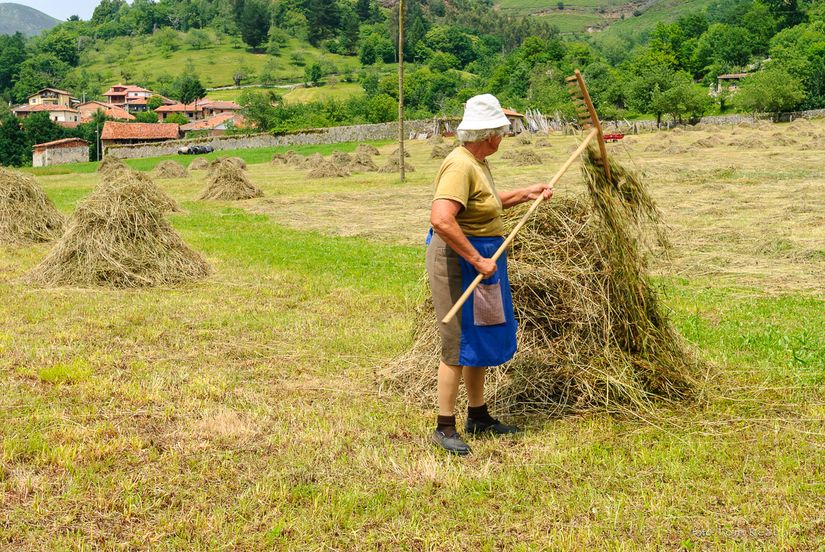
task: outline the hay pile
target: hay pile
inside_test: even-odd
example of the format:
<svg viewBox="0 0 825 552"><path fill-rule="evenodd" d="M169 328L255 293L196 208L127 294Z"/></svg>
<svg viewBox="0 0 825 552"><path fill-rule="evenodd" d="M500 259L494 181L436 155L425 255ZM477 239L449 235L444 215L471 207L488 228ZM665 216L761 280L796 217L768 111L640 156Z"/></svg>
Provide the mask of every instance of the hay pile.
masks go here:
<svg viewBox="0 0 825 552"><path fill-rule="evenodd" d="M774 145L788 146L789 145L795 145L798 143L797 140L791 137L787 136L780 132L776 132L771 135L770 143Z"/></svg>
<svg viewBox="0 0 825 552"><path fill-rule="evenodd" d="M122 170L128 170L129 168L124 162L124 161L117 157L112 155L107 155L99 164L96 171L102 175L110 175Z"/></svg>
<svg viewBox="0 0 825 552"><path fill-rule="evenodd" d="M443 138L441 134L434 134L427 139L427 144L433 145L437 145L442 143L443 142Z"/></svg>
<svg viewBox="0 0 825 552"><path fill-rule="evenodd" d="M340 166L344 166L349 165L352 161L352 156L346 153L335 151L331 156L330 161L335 164Z"/></svg>
<svg viewBox="0 0 825 552"><path fill-rule="evenodd" d="M400 171L399 155L398 157L397 151L395 156L392 156L388 159L386 164L378 169L378 173L395 173ZM415 168L410 164L405 162L404 167L406 172L414 172Z"/></svg>
<svg viewBox="0 0 825 552"><path fill-rule="evenodd" d="M24 244L50 241L59 238L64 231L65 217L58 211L53 203L39 187L32 176L0 167L0 243L9 244Z"/></svg>
<svg viewBox="0 0 825 552"><path fill-rule="evenodd" d="M537 165L542 163L542 159L538 154L531 150L522 150L516 152L512 159L513 165L518 166L526 166Z"/></svg>
<svg viewBox="0 0 825 552"><path fill-rule="evenodd" d="M301 168L310 170L325 162L325 158L319 153L316 153L312 155L305 157L301 159Z"/></svg>
<svg viewBox="0 0 825 552"><path fill-rule="evenodd" d="M118 288L173 285L207 276L212 271L205 259L187 246L166 219L151 188L141 179L128 172L120 172L79 203L69 223L67 231L50 252L25 278L33 284L45 286L100 286Z"/></svg>
<svg viewBox="0 0 825 552"><path fill-rule="evenodd" d="M532 144L532 140L528 134L526 133L521 133L516 137L517 142L521 145L528 145Z"/></svg>
<svg viewBox="0 0 825 552"><path fill-rule="evenodd" d="M356 153L347 168L351 172L377 172L378 168L370 154L362 153Z"/></svg>
<svg viewBox="0 0 825 552"><path fill-rule="evenodd" d="M511 362L489 370L488 386L495 409L513 414L535 413L550 414L598 409L614 412L644 410L656 401L684 399L692 394L700 366L670 324L649 279L642 237L660 228L658 210L638 177L612 162L613 182L607 182L592 149L585 154L584 174L589 193L574 198L556 199L542 207L517 237L510 253L510 275L518 326L519 351ZM436 371L440 354L440 343L431 302L419 308L413 348L383 371L383 389L402 393L418 404L431 407L435 401ZM527 206L508 215L507 226L512 228Z"/></svg>
<svg viewBox="0 0 825 552"><path fill-rule="evenodd" d="M233 165L237 168L245 170L247 167L246 162L242 159L238 157L218 157L210 162L208 171L211 175L218 167L229 164Z"/></svg>
<svg viewBox="0 0 825 552"><path fill-rule="evenodd" d="M732 140L728 145L741 148L756 149L766 149L767 147L765 143L761 140L753 136L749 136L740 139Z"/></svg>
<svg viewBox="0 0 825 552"><path fill-rule="evenodd" d="M350 174L349 170L344 166L339 165L332 161L324 160L322 162L313 167L311 171L307 175L308 178L312 178L314 179L319 178L342 177L349 176Z"/></svg>
<svg viewBox="0 0 825 552"><path fill-rule="evenodd" d="M435 145L432 150L430 156L431 159L442 159L444 158L455 149L455 145L443 144L441 145Z"/></svg>
<svg viewBox="0 0 825 552"><path fill-rule="evenodd" d="M356 149L356 154L361 154L361 153L369 155L379 155L379 151L376 147L369 144L364 143L360 143Z"/></svg>
<svg viewBox="0 0 825 552"><path fill-rule="evenodd" d="M205 170L209 168L210 163L206 158L200 157L195 159L190 163L189 168L191 170Z"/></svg>
<svg viewBox="0 0 825 552"><path fill-rule="evenodd" d="M163 213L181 211L176 201L163 190L157 186L147 174L127 167L127 169L105 175L94 192L102 194L117 194L117 189L127 184L141 187L143 191L141 196L148 201L151 201L153 205Z"/></svg>
<svg viewBox="0 0 825 552"><path fill-rule="evenodd" d="M724 145L723 141L717 136L712 135L707 137L700 139L693 143L693 146L700 148L705 148L705 149L717 147Z"/></svg>
<svg viewBox="0 0 825 552"><path fill-rule="evenodd" d="M398 158L399 156L399 148L396 148L389 156L394 157ZM409 158L412 156L411 155L408 149L404 149L404 154L405 158Z"/></svg>
<svg viewBox="0 0 825 552"><path fill-rule="evenodd" d="M155 175L159 178L184 178L188 176L187 169L183 165L176 161L170 160L165 160L157 165L155 169Z"/></svg>
<svg viewBox="0 0 825 552"><path fill-rule="evenodd" d="M199 199L230 200L240 200L264 196L262 190L249 181L244 171L229 159L219 163L213 163L208 174L208 184Z"/></svg>
<svg viewBox="0 0 825 552"><path fill-rule="evenodd" d="M549 139L545 138L540 138L535 142L534 147L536 148L540 148L551 147L552 145Z"/></svg>

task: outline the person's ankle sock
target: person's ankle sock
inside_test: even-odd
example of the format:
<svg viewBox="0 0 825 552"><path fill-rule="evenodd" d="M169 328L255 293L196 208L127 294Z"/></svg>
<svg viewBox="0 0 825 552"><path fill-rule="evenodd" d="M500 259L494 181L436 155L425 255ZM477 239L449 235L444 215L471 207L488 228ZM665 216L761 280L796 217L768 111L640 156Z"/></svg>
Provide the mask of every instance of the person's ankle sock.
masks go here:
<svg viewBox="0 0 825 552"><path fill-rule="evenodd" d="M489 414L487 404L485 404L476 407L468 406L468 417L477 422L490 424L492 423L496 423L496 420Z"/></svg>
<svg viewBox="0 0 825 552"><path fill-rule="evenodd" d="M442 432L446 437L450 437L456 433L456 420L454 415L450 416L438 415L437 422L437 430Z"/></svg>

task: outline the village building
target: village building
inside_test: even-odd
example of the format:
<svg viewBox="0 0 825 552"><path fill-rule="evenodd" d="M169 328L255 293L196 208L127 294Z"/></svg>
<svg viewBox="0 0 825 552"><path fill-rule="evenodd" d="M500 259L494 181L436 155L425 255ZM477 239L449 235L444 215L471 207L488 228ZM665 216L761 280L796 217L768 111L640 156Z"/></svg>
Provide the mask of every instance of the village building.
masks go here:
<svg viewBox="0 0 825 552"><path fill-rule="evenodd" d="M73 128L79 125L81 121L81 116L78 110L67 106L38 104L34 105L22 105L12 109L12 113L20 119L24 119L35 113L42 112L48 113L51 120L61 126L68 128Z"/></svg>
<svg viewBox="0 0 825 552"><path fill-rule="evenodd" d="M89 162L89 142L79 138L68 138L59 140L33 145L32 167L43 167L70 163L85 162Z"/></svg>
<svg viewBox="0 0 825 552"><path fill-rule="evenodd" d="M80 103L78 99L74 97L68 92L63 90L52 88L43 88L34 94L28 97L28 105L39 105L56 106L73 107Z"/></svg>
<svg viewBox="0 0 825 552"><path fill-rule="evenodd" d="M118 145L159 142L178 139L180 135L179 125L170 123L131 123L107 121L104 125L101 135L101 142L104 148L109 146Z"/></svg>
<svg viewBox="0 0 825 552"><path fill-rule="evenodd" d="M728 74L722 74L717 76L716 87L712 92L711 95L717 95L722 89L726 89L732 93L736 91L741 80L749 76L752 73L732 73Z"/></svg>
<svg viewBox="0 0 825 552"><path fill-rule="evenodd" d="M503 109L504 114L510 122L510 126L509 131L510 134L518 134L526 130L525 119L526 121L525 115L519 113L513 110L509 109Z"/></svg>
<svg viewBox="0 0 825 552"><path fill-rule="evenodd" d="M230 101L218 101L202 100L201 105L205 119L213 116L225 113L238 113L242 108L240 105Z"/></svg>
<svg viewBox="0 0 825 552"><path fill-rule="evenodd" d="M178 103L173 105L166 105L158 107L155 111L160 121L165 121L167 117L175 113L182 115L189 121L193 121L203 119L204 115L202 107L196 102L189 104L182 104Z"/></svg>
<svg viewBox="0 0 825 552"><path fill-rule="evenodd" d="M240 114L236 114L231 112L225 112L206 119L195 121L181 126L180 130L188 135L190 133L208 136L220 136L226 134L228 130L244 128L245 124L244 118Z"/></svg>
<svg viewBox="0 0 825 552"><path fill-rule="evenodd" d="M102 112L108 118L119 120L133 120L136 118L123 108L108 103L92 100L77 106L77 109L80 113L80 118L81 122L87 122L91 120L98 111Z"/></svg>
<svg viewBox="0 0 825 552"><path fill-rule="evenodd" d="M129 110L128 106L142 100L144 105L146 100L154 94L153 92L144 88L137 86L117 84L112 87L102 95L108 99L108 103Z"/></svg>

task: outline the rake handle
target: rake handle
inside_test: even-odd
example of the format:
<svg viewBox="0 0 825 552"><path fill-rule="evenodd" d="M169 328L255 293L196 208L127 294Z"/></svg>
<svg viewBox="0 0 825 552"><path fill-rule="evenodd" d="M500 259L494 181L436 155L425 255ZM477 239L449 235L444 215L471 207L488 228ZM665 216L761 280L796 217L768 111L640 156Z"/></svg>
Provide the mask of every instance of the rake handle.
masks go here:
<svg viewBox="0 0 825 552"><path fill-rule="evenodd" d="M514 239L517 234L523 226L532 215L543 200L545 195L541 194L533 202L531 206L490 259L495 262L504 252ZM555 185L584 150L587 146L599 133L598 129L594 128L590 132L553 177L549 183L551 187ZM478 274L442 320L442 323L446 324L450 322L455 316L481 281L484 279L483 274Z"/></svg>

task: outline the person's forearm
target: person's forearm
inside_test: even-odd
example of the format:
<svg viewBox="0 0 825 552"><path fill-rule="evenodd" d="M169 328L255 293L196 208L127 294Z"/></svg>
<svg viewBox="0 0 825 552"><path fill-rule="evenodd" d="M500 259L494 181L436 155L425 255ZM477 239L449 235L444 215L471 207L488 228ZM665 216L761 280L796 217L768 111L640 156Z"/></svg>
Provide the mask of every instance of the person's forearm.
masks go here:
<svg viewBox="0 0 825 552"><path fill-rule="evenodd" d="M447 244L451 248L464 259L475 267L477 267L479 262L483 258L469 241L463 232L455 219L447 219L447 217L431 221L434 230Z"/></svg>
<svg viewBox="0 0 825 552"><path fill-rule="evenodd" d="M528 188L521 188L519 189L499 192L499 197L501 201L503 208L508 208L525 202L529 200L529 194L530 192Z"/></svg>

